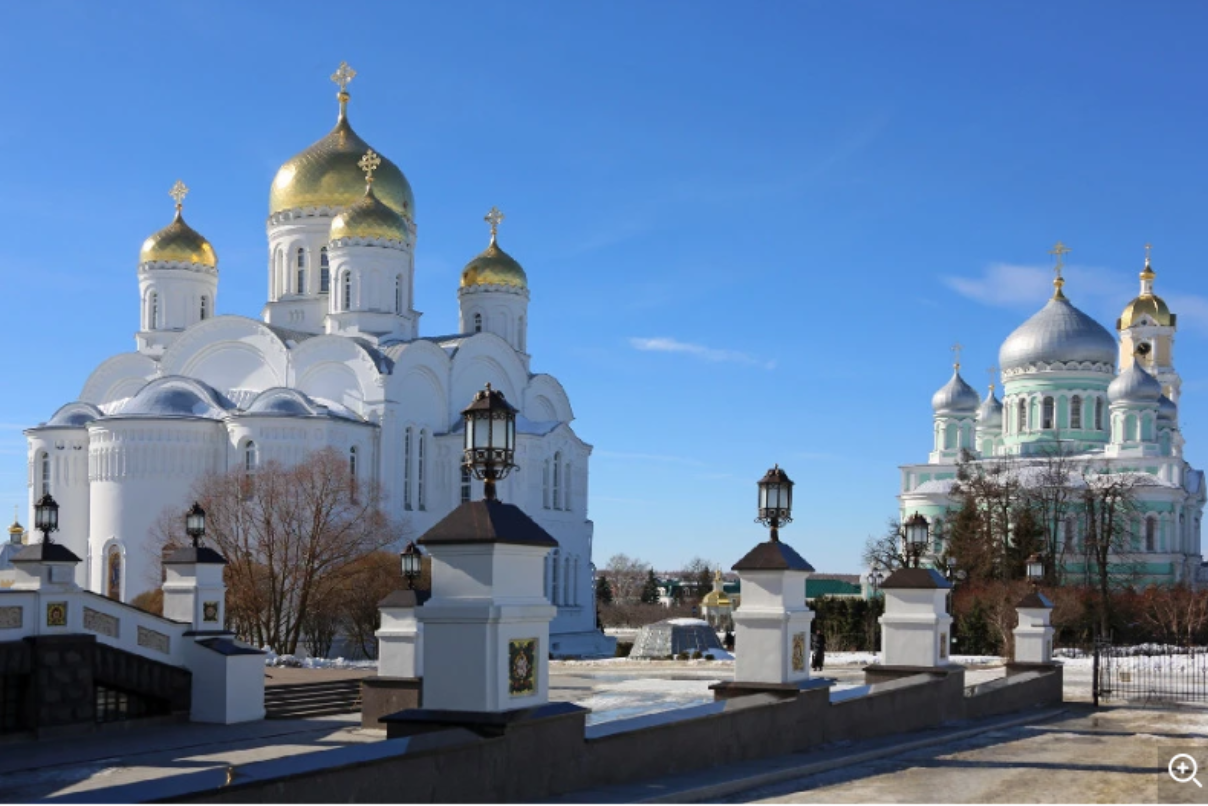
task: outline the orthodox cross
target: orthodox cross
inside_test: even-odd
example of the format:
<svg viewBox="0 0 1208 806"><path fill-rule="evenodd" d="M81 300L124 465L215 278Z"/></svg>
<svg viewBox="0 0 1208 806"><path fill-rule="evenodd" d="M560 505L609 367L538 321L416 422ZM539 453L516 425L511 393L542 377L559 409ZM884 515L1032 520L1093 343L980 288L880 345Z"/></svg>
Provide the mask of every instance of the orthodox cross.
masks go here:
<svg viewBox="0 0 1208 806"><path fill-rule="evenodd" d="M331 80L339 86L341 95L346 92L346 87L357 74L355 70L349 67L348 63L342 60L336 72L331 75Z"/></svg>
<svg viewBox="0 0 1208 806"><path fill-rule="evenodd" d="M178 212L182 208L183 200L187 195L189 191L188 187L182 181L178 179L169 191L169 195L174 198Z"/></svg>
<svg viewBox="0 0 1208 806"><path fill-rule="evenodd" d="M371 148L358 160L358 165L366 175L367 183L372 183L374 171L381 165L381 158Z"/></svg>
<svg viewBox="0 0 1208 806"><path fill-rule="evenodd" d="M1152 247L1150 243L1147 242L1144 246L1146 251L1145 262L1145 266L1148 267L1150 266L1150 251Z"/></svg>
<svg viewBox="0 0 1208 806"><path fill-rule="evenodd" d="M492 241L494 241L496 236L499 223L506 217L497 207L493 206L488 213L484 216L484 220L490 224Z"/></svg>
<svg viewBox="0 0 1208 806"><path fill-rule="evenodd" d="M996 366L992 365L986 370L990 378L989 388L992 394L996 385L998 369Z"/></svg>
<svg viewBox="0 0 1208 806"><path fill-rule="evenodd" d="M1056 264L1054 270L1059 280L1061 277L1061 270L1064 265L1063 259L1064 255L1072 251L1059 240L1051 251L1048 253L1056 256Z"/></svg>
<svg viewBox="0 0 1208 806"><path fill-rule="evenodd" d="M954 355L954 369L959 371L960 367L960 354L963 347L957 342L950 348Z"/></svg>

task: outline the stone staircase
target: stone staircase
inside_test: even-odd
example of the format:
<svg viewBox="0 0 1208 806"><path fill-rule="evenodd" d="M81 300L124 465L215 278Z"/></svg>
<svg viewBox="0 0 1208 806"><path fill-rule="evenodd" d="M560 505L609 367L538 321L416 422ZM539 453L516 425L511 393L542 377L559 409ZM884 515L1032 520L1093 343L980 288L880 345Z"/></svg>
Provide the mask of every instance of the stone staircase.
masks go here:
<svg viewBox="0 0 1208 806"><path fill-rule="evenodd" d="M357 713L361 710L360 679L267 686L265 690L266 719L303 719L338 714Z"/></svg>

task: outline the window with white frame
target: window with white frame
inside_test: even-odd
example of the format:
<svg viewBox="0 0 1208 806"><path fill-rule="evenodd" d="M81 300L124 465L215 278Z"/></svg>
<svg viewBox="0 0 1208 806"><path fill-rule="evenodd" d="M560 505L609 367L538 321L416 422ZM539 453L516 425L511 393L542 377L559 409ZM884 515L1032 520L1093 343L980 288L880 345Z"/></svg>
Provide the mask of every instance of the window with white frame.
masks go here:
<svg viewBox="0 0 1208 806"><path fill-rule="evenodd" d="M404 509L409 511L413 508L412 504L411 479L412 451L413 429L409 426L405 429L404 438L404 455L403 460L404 464L403 475L404 499Z"/></svg>
<svg viewBox="0 0 1208 806"><path fill-rule="evenodd" d="M209 313L209 297L203 294L200 299L200 320L207 320Z"/></svg>
<svg viewBox="0 0 1208 806"><path fill-rule="evenodd" d="M550 464L550 460L546 459L543 463L542 484L542 505L544 509L551 509L550 494L550 479L551 473Z"/></svg>
<svg viewBox="0 0 1208 806"><path fill-rule="evenodd" d="M1070 409L1070 429L1082 429L1082 399L1080 395L1075 395L1071 398Z"/></svg>
<svg viewBox="0 0 1208 806"><path fill-rule="evenodd" d="M483 321L481 313L475 313L473 318L474 330L475 333L481 332L483 328Z"/></svg>
<svg viewBox="0 0 1208 806"><path fill-rule="evenodd" d="M1156 552L1157 517L1150 516L1146 518L1145 525L1145 550L1148 552Z"/></svg>
<svg viewBox="0 0 1208 806"><path fill-rule="evenodd" d="M561 452L556 452L553 458L552 475L552 502L553 509L558 510L562 509L561 483L560 479L561 473Z"/></svg>
<svg viewBox="0 0 1208 806"><path fill-rule="evenodd" d="M563 492L564 498L563 505L563 509L567 511L571 511L571 482L572 476L571 467L571 463L567 462L564 466L563 482Z"/></svg>
<svg viewBox="0 0 1208 806"><path fill-rule="evenodd" d="M1045 396L1042 402L1042 430L1053 430L1055 427L1055 409L1054 398L1050 396Z"/></svg>
<svg viewBox="0 0 1208 806"><path fill-rule="evenodd" d="M153 330L158 328L159 322L159 313L158 296L157 292L153 291L149 293L148 304L148 330Z"/></svg>
<svg viewBox="0 0 1208 806"><path fill-rule="evenodd" d="M1095 400L1094 426L1095 430L1101 431L1104 430L1103 421L1103 399L1098 397Z"/></svg>
<svg viewBox="0 0 1208 806"><path fill-rule="evenodd" d="M349 271L342 272L342 279L341 310L346 311L351 310L351 275Z"/></svg>
<svg viewBox="0 0 1208 806"><path fill-rule="evenodd" d="M51 490L51 461L47 452L44 451L39 454L39 461L41 482L40 487L42 496L49 494Z"/></svg>
<svg viewBox="0 0 1208 806"><path fill-rule="evenodd" d="M403 297L402 284L402 276L396 276L395 281L395 292L394 309L396 314L401 314L403 308L402 295Z"/></svg>
<svg viewBox="0 0 1208 806"><path fill-rule="evenodd" d="M326 247L320 248L320 293L325 294L329 293L330 287L330 272L329 261Z"/></svg>
<svg viewBox="0 0 1208 806"><path fill-rule="evenodd" d="M1027 429L1027 400L1022 398L1018 400L1017 409L1017 433L1024 433Z"/></svg>
<svg viewBox="0 0 1208 806"><path fill-rule="evenodd" d="M426 507L425 482L425 459L426 431L421 431L419 437L417 456L417 469L416 473L417 481L417 506L420 511L424 511Z"/></svg>

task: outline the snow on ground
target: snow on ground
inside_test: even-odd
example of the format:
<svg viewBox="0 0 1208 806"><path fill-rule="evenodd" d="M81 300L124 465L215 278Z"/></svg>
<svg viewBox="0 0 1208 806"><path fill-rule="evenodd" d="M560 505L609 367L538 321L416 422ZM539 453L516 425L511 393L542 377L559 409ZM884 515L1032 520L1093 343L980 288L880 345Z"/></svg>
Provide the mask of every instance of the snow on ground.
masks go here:
<svg viewBox="0 0 1208 806"><path fill-rule="evenodd" d="M269 667L280 667L322 669L376 669L378 664L377 660L348 660L342 657L333 659L305 657L301 657L293 655L277 655L270 647L263 647L262 651L266 652L265 665Z"/></svg>
<svg viewBox="0 0 1208 806"><path fill-rule="evenodd" d="M599 724L636 716L663 712L713 702L714 697L708 686L720 680L692 680L634 679L612 683L604 690L596 689L587 697L574 702L593 711L587 718L587 725Z"/></svg>

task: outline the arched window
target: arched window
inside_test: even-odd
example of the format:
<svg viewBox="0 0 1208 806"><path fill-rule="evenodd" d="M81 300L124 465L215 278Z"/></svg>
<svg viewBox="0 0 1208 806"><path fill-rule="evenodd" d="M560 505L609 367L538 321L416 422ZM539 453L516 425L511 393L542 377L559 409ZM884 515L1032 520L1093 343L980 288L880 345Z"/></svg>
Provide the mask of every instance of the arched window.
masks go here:
<svg viewBox="0 0 1208 806"><path fill-rule="evenodd" d="M320 293L323 294L329 293L330 287L330 272L328 256L326 247L322 247L320 251Z"/></svg>
<svg viewBox="0 0 1208 806"><path fill-rule="evenodd" d="M411 476L411 466L413 430L409 425L405 430L404 441L404 509L409 511L412 510Z"/></svg>
<svg viewBox="0 0 1208 806"><path fill-rule="evenodd" d="M402 276L396 276L395 281L395 299L394 303L395 307L395 314L402 314Z"/></svg>
<svg viewBox="0 0 1208 806"><path fill-rule="evenodd" d="M546 459L543 464L542 487L543 509L551 509L550 494L550 460Z"/></svg>
<svg viewBox="0 0 1208 806"><path fill-rule="evenodd" d="M471 475L470 471L466 466L462 466L460 473L461 477L460 486L460 503L468 503L471 499Z"/></svg>
<svg viewBox="0 0 1208 806"><path fill-rule="evenodd" d="M477 333L481 332L483 328L483 324L482 315L479 313L475 313L473 318L474 328L474 332Z"/></svg>
<svg viewBox="0 0 1208 806"><path fill-rule="evenodd" d="M207 320L209 313L209 301L208 296L202 295L200 299L200 320Z"/></svg>
<svg viewBox="0 0 1208 806"><path fill-rule="evenodd" d="M424 511L426 507L425 484L425 457L426 431L421 431L419 437L417 456L417 503L419 511Z"/></svg>
<svg viewBox="0 0 1208 806"><path fill-rule="evenodd" d="M108 552L107 563L107 580L106 593L107 597L117 601L121 601L122 565L121 549L116 545L111 545Z"/></svg>
<svg viewBox="0 0 1208 806"><path fill-rule="evenodd" d="M148 330L152 330L157 329L159 321L159 315L158 296L157 292L152 291L149 296L148 313Z"/></svg>
<svg viewBox="0 0 1208 806"><path fill-rule="evenodd" d="M526 350L526 337L525 318L523 315L519 317L518 324L518 347L521 353Z"/></svg>
<svg viewBox="0 0 1208 806"><path fill-rule="evenodd" d="M1157 519L1154 517L1147 517L1145 525L1145 550L1148 552L1154 552L1156 548Z"/></svg>
<svg viewBox="0 0 1208 806"><path fill-rule="evenodd" d="M571 572L572 563L571 558L568 556L563 559L563 594L561 604L568 605L572 603L573 587L573 578Z"/></svg>
<svg viewBox="0 0 1208 806"><path fill-rule="evenodd" d="M300 295L305 293L305 254L303 248L298 248L296 255L296 285L295 289L296 293Z"/></svg>
<svg viewBox="0 0 1208 806"><path fill-rule="evenodd" d="M1022 398L1018 400L1017 409L1017 433L1024 433L1027 429L1027 400Z"/></svg>
<svg viewBox="0 0 1208 806"><path fill-rule="evenodd" d="M560 564L559 549L553 549L550 554L551 556L551 593L550 600L552 604L557 605L559 602L561 584Z"/></svg>
<svg viewBox="0 0 1208 806"><path fill-rule="evenodd" d="M257 463L256 447L254 442L250 440L244 445L244 462L243 494L245 498L250 498L252 491L252 482Z"/></svg>
<svg viewBox="0 0 1208 806"><path fill-rule="evenodd" d="M1098 397L1095 400L1095 405L1094 424L1095 430L1101 431L1104 430L1103 423L1103 399Z"/></svg>
<svg viewBox="0 0 1208 806"><path fill-rule="evenodd" d="M350 491L350 497L354 503L357 499L357 446L352 446L349 450L349 469Z"/></svg>
<svg viewBox="0 0 1208 806"><path fill-rule="evenodd" d="M49 494L51 490L51 464L48 452L41 452L39 458L41 482L41 496Z"/></svg>
<svg viewBox="0 0 1208 806"><path fill-rule="evenodd" d="M1082 398L1078 395L1074 395L1071 400L1070 421L1070 429L1082 429Z"/></svg>
<svg viewBox="0 0 1208 806"><path fill-rule="evenodd" d="M560 472L561 464L561 455L558 451L553 457L552 478L552 505L554 510L560 510L562 507Z"/></svg>
<svg viewBox="0 0 1208 806"><path fill-rule="evenodd" d="M342 275L341 311L349 311L351 308L351 277L350 272L346 271Z"/></svg>
<svg viewBox="0 0 1208 806"><path fill-rule="evenodd" d="M564 466L563 483L563 495L564 493L563 510L571 511L571 465L568 461Z"/></svg>
<svg viewBox="0 0 1208 806"><path fill-rule="evenodd" d="M1055 427L1055 411L1054 398L1050 396L1043 397L1042 408L1042 430L1053 430Z"/></svg>

